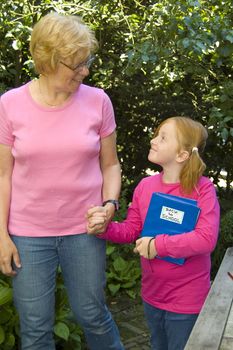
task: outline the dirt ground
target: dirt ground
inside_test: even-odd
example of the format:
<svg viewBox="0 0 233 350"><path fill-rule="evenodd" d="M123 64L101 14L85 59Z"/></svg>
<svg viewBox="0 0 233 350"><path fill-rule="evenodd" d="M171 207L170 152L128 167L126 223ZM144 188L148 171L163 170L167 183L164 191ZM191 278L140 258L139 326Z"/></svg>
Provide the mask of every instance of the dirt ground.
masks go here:
<svg viewBox="0 0 233 350"><path fill-rule="evenodd" d="M126 350L150 350L149 335L148 329L144 317L142 303L140 297L134 300L126 296L121 296L119 297L108 300L108 305L112 313L114 319L118 326L120 332L121 338Z"/></svg>

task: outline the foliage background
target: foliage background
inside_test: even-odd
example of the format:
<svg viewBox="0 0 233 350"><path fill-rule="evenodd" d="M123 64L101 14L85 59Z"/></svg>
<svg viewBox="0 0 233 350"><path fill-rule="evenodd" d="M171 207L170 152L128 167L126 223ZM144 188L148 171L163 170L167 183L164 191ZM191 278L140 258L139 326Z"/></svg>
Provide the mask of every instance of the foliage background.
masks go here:
<svg viewBox="0 0 233 350"><path fill-rule="evenodd" d="M150 164L147 159L150 138L156 125L164 118L174 115L187 115L201 122L208 128L209 138L205 155L207 169L206 175L212 177L218 192L223 218L227 215L222 227L232 228L231 204L233 173L232 151L233 131L233 83L232 79L233 57L233 0L202 0L160 1L144 0L91 0L87 1L79 0L66 1L58 0L2 0L0 4L0 93L26 82L35 77L32 63L28 48L32 26L41 16L50 11L80 15L95 31L99 44L99 48L94 66L86 83L104 88L111 98L114 106L118 128L118 152L122 167L123 180L122 207L118 219L124 218L127 206L131 199L133 189L142 177L158 169ZM135 297L140 274L138 263L133 273L128 263L131 248L108 245L108 284L109 292L113 294L125 290L131 297ZM82 343L82 333L74 324L67 302L62 281L59 274L57 290L57 315L55 331L58 343L64 348L81 349ZM12 294L10 281L3 277L0 281L0 309L1 315L0 328L0 345L3 350L18 347L18 321L12 303ZM213 256L213 276L214 276L227 246L232 245L232 233L223 228L218 246ZM220 187L223 179L226 187Z"/></svg>

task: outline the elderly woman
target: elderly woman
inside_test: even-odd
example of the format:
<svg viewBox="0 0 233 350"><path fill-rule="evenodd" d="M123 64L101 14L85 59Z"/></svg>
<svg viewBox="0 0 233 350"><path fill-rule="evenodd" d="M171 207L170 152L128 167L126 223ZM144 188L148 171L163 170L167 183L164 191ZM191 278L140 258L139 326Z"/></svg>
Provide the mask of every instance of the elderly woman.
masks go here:
<svg viewBox="0 0 233 350"><path fill-rule="evenodd" d="M55 350L53 335L56 271L60 265L72 309L76 319L83 328L89 348L93 350L123 350L118 330L106 306L104 297L105 277L105 242L92 235L86 235L85 213L91 206L104 204L109 221L114 214L120 189L120 167L116 152L115 122L113 109L109 98L103 90L87 86L82 83L89 72L97 42L91 30L77 16L68 16L51 13L40 19L33 29L30 46L31 52L39 78L2 95L0 105L0 268L2 273L13 277L14 300L20 316L22 350Z"/></svg>

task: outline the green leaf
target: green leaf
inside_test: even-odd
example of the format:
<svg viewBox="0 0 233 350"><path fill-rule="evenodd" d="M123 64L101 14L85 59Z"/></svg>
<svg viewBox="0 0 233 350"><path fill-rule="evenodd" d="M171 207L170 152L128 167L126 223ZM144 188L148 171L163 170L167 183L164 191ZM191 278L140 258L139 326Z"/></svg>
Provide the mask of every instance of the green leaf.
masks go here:
<svg viewBox="0 0 233 350"><path fill-rule="evenodd" d="M121 257L118 257L113 263L113 265L116 271L120 271L124 270L127 266L127 262Z"/></svg>
<svg viewBox="0 0 233 350"><path fill-rule="evenodd" d="M82 342L80 335L78 334L72 333L71 335L70 333L70 338L76 342L76 343L80 343L81 345L81 340Z"/></svg>
<svg viewBox="0 0 233 350"><path fill-rule="evenodd" d="M113 296L114 295L119 291L121 285L119 284L114 285L116 284L108 284L108 288Z"/></svg>
<svg viewBox="0 0 233 350"><path fill-rule="evenodd" d="M228 123L226 122L233 120L233 117L232 116L229 116L225 117L223 121L225 122L223 123Z"/></svg>
<svg viewBox="0 0 233 350"><path fill-rule="evenodd" d="M69 310L68 309L64 309L60 308L63 306L61 305L59 309L57 309L56 315L56 319L57 321L61 321L67 318L68 314L69 314Z"/></svg>
<svg viewBox="0 0 233 350"><path fill-rule="evenodd" d="M224 94L220 96L220 101L223 102L224 102L228 100L228 95Z"/></svg>
<svg viewBox="0 0 233 350"><path fill-rule="evenodd" d="M204 42L198 41L195 42L196 47L198 47L201 51L205 51L206 48L204 44L202 43Z"/></svg>
<svg viewBox="0 0 233 350"><path fill-rule="evenodd" d="M112 254L115 250L115 247L110 245L108 245L106 251L106 255L108 255L108 256Z"/></svg>
<svg viewBox="0 0 233 350"><path fill-rule="evenodd" d="M141 57L144 62L148 62L149 58L147 54L143 53L143 55Z"/></svg>
<svg viewBox="0 0 233 350"><path fill-rule="evenodd" d="M220 48L220 52L223 57L230 57L233 51L232 45L230 44L228 45L224 45L224 46Z"/></svg>
<svg viewBox="0 0 233 350"><path fill-rule="evenodd" d="M221 132L222 139L226 141L228 138L228 130L225 128L223 128Z"/></svg>
<svg viewBox="0 0 233 350"><path fill-rule="evenodd" d="M70 332L68 327L65 323L61 322L57 322L59 323L56 323L54 329L54 333L59 337L65 340L68 340Z"/></svg>
<svg viewBox="0 0 233 350"><path fill-rule="evenodd" d="M5 341L5 343L4 344L6 349L12 349L14 347L15 343L15 336L12 334L7 334Z"/></svg>
<svg viewBox="0 0 233 350"><path fill-rule="evenodd" d="M11 318L12 314L12 310L8 310L4 308L1 308L0 315L1 315L0 320L0 324L4 324Z"/></svg>
<svg viewBox="0 0 233 350"><path fill-rule="evenodd" d="M131 281L131 283L129 280L129 282L122 284L121 287L125 289L131 288L135 285L135 281Z"/></svg>
<svg viewBox="0 0 233 350"><path fill-rule="evenodd" d="M184 39L183 39L182 43L184 48L188 48L189 47L191 42L190 39L186 38Z"/></svg>
<svg viewBox="0 0 233 350"><path fill-rule="evenodd" d="M12 301L13 297L12 288L11 288L0 286L0 305L3 305L10 301Z"/></svg>
<svg viewBox="0 0 233 350"><path fill-rule="evenodd" d="M231 34L227 34L229 35L226 35L225 39L232 43L233 43L233 35Z"/></svg>
<svg viewBox="0 0 233 350"><path fill-rule="evenodd" d="M132 290L127 290L126 292L131 298L135 299L136 297L136 293Z"/></svg>
<svg viewBox="0 0 233 350"><path fill-rule="evenodd" d="M4 342L5 338L5 334L4 330L2 326L0 326L0 344L2 344Z"/></svg>

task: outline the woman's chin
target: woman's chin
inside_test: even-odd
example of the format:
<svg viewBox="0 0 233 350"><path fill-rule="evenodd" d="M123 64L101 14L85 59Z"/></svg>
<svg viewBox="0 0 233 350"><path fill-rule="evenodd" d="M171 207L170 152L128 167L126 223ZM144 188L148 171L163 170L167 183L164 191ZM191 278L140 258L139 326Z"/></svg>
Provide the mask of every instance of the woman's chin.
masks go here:
<svg viewBox="0 0 233 350"><path fill-rule="evenodd" d="M73 79L72 82L72 86L71 89L72 87L75 91L82 83L82 81L81 80L77 80Z"/></svg>

